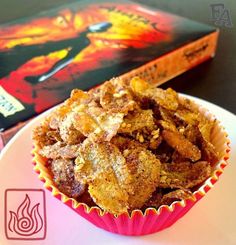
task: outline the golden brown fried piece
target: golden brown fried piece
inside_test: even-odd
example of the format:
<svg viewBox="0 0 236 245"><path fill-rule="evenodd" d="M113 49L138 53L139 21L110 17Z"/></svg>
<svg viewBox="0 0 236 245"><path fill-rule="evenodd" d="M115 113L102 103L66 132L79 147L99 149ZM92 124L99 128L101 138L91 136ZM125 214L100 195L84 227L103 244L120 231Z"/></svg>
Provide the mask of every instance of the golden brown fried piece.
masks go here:
<svg viewBox="0 0 236 245"><path fill-rule="evenodd" d="M92 99L91 95L88 93L78 89L73 89L75 90L72 90L70 98L66 100L63 104L57 107L57 109L52 112L50 116L50 127L54 129L60 128L59 127L61 123L70 113L73 109L84 103L89 103Z"/></svg>
<svg viewBox="0 0 236 245"><path fill-rule="evenodd" d="M197 125L187 125L184 130L183 134L189 141L195 145L196 145L200 138L201 138L201 134Z"/></svg>
<svg viewBox="0 0 236 245"><path fill-rule="evenodd" d="M196 113L197 115L199 112L197 108L194 104L190 99L181 97L179 100L179 104L178 109L181 109Z"/></svg>
<svg viewBox="0 0 236 245"><path fill-rule="evenodd" d="M160 170L160 162L151 152L140 146L135 148L133 147L123 150L124 157L119 150L114 144L108 143L95 144L86 140L81 148L79 157L76 160L76 178L80 180L88 181L89 188L89 192L94 200L98 205L111 212L117 214L129 209L142 207L145 202L152 194L159 182ZM126 145L125 141L121 142L122 138L121 136L119 148L122 148L122 143Z"/></svg>
<svg viewBox="0 0 236 245"><path fill-rule="evenodd" d="M158 88L152 86L143 80L138 77L135 77L131 79L130 84L131 89L135 95L141 98L145 98L153 100L159 105L169 110L176 110L178 107L178 96L176 92L170 88L166 90L165 90Z"/></svg>
<svg viewBox="0 0 236 245"><path fill-rule="evenodd" d="M148 148L152 150L156 150L161 144L163 139L162 136L155 137L155 135L152 135L154 136L150 139L149 143Z"/></svg>
<svg viewBox="0 0 236 245"><path fill-rule="evenodd" d="M120 113L102 113L97 119L97 120L102 130L102 136L103 140L108 141L110 141L111 140L113 136L115 136L123 121L124 114Z"/></svg>
<svg viewBox="0 0 236 245"><path fill-rule="evenodd" d="M154 121L153 114L152 110L143 110L139 109L141 110L136 110L134 113L130 112L124 119L123 123L122 123L120 129L119 127L118 133L126 133L130 134L134 132L135 131L139 131L145 128L146 129L150 132L154 130L155 125Z"/></svg>
<svg viewBox="0 0 236 245"><path fill-rule="evenodd" d="M94 99L90 93L84 92L77 89L72 91L71 98L66 101L64 105L60 107L56 114L60 115L54 118L51 122L56 127L59 121L60 134L63 140L64 141L70 144L73 144L81 142L81 138L84 139L84 136L88 137L91 133L94 139L101 138L105 137L105 140L108 140L115 135L123 119L123 113L114 113L106 112L98 103L93 100ZM64 115L65 107L67 108L67 116Z"/></svg>
<svg viewBox="0 0 236 245"><path fill-rule="evenodd" d="M145 210L146 208L153 207L157 209L162 205L170 205L175 201L179 201L193 197L193 196L192 192L187 189L178 189L170 192L166 194L163 194L163 190L159 189L154 192L151 197L144 205L144 206L141 208Z"/></svg>
<svg viewBox="0 0 236 245"><path fill-rule="evenodd" d="M151 195L154 191L158 185L159 181L161 164L154 154L151 153L147 148L148 145L140 143L134 140L125 137L117 136L112 139L112 143L116 145L119 148L126 160L126 165L130 174L131 182L129 186L126 189L129 195L129 201L128 199L130 209L135 208L141 208L144 204L146 200L150 198Z"/></svg>
<svg viewBox="0 0 236 245"><path fill-rule="evenodd" d="M159 105L159 110L160 116L162 120L170 123L174 125L175 126L174 116L174 112L166 109L160 106Z"/></svg>
<svg viewBox="0 0 236 245"><path fill-rule="evenodd" d="M138 77L133 77L130 81L130 85L131 89L135 94L139 94L142 95L142 93L148 90L153 87L149 84L149 83Z"/></svg>
<svg viewBox="0 0 236 245"><path fill-rule="evenodd" d="M159 121L157 122L159 126L161 126L163 129L175 132L178 132L178 128L177 130L176 125L168 121L161 120L157 120Z"/></svg>
<svg viewBox="0 0 236 245"><path fill-rule="evenodd" d="M153 192L152 195L149 200L146 201L142 208L142 210L144 210L148 208L151 208L152 207L157 209L158 208L161 206L161 201L163 196L162 189L158 188L157 187L156 191Z"/></svg>
<svg viewBox="0 0 236 245"><path fill-rule="evenodd" d="M133 99L128 89L127 84L125 87L125 85L121 79L117 78L114 78L102 85L102 89L100 91L100 103L103 108L110 111L111 112L120 112L126 114L130 111L134 110L136 103Z"/></svg>
<svg viewBox="0 0 236 245"><path fill-rule="evenodd" d="M207 141L203 138L201 138L201 145L202 155L202 159L211 163L211 166L214 166L217 162L219 158L218 153L215 148L214 145Z"/></svg>
<svg viewBox="0 0 236 245"><path fill-rule="evenodd" d="M211 132L215 124L214 120L213 122L211 122L208 120L204 118L201 118L201 120L198 127L200 132L201 132L201 134L205 141L210 142L211 138L210 135L211 137Z"/></svg>
<svg viewBox="0 0 236 245"><path fill-rule="evenodd" d="M57 142L56 144L44 146L39 152L42 156L47 158L50 159L59 159L57 158L71 159L76 158L78 155L79 145L65 145L65 144L61 142Z"/></svg>
<svg viewBox="0 0 236 245"><path fill-rule="evenodd" d="M73 114L73 123L74 127L78 130L85 136L89 137L95 141L110 141L112 137L116 134L120 126L123 121L124 114L122 113L116 113L108 112L104 111L104 109L98 106L95 102L91 102L91 103L78 107L76 109Z"/></svg>
<svg viewBox="0 0 236 245"><path fill-rule="evenodd" d="M134 149L138 147L142 147L147 148L148 146L148 145L144 143L145 144L142 144L138 141L137 140L122 136L118 135L116 135L116 136L112 138L111 143L112 143L118 147L121 152L122 152L129 148L130 149Z"/></svg>
<svg viewBox="0 0 236 245"><path fill-rule="evenodd" d="M193 196L192 192L186 189L178 189L174 191L172 191L164 195L163 196L161 200L160 206L161 205L170 205L175 201L179 201L187 199L193 197Z"/></svg>
<svg viewBox="0 0 236 245"><path fill-rule="evenodd" d="M70 111L70 108L68 107L64 104L63 104L59 106L48 116L49 120L50 128L54 129L58 129L60 125L60 124L65 117L67 116Z"/></svg>
<svg viewBox="0 0 236 245"><path fill-rule="evenodd" d="M48 116L41 125L34 129L32 138L41 148L46 145L50 145L55 143L59 141L64 141L69 144L73 144L80 143L84 138L82 134L77 130L73 126L71 120L71 116L70 114L73 108L77 106L81 103L89 102L91 99L88 93L76 89L71 92L71 97L68 99Z"/></svg>
<svg viewBox="0 0 236 245"><path fill-rule="evenodd" d="M73 89L75 90L72 90L70 98L66 100L64 104L67 108L71 108L72 109L76 107L81 105L82 104L87 104L92 101L93 98L92 97L90 93L77 89Z"/></svg>
<svg viewBox="0 0 236 245"><path fill-rule="evenodd" d="M199 114L200 113L195 113L190 111L186 109L182 109L181 111L180 109L178 110L173 114L180 120L181 120L188 125L194 125L198 124Z"/></svg>
<svg viewBox="0 0 236 245"><path fill-rule="evenodd" d="M209 163L205 161L198 161L200 162L192 163L188 162L174 163L162 163L161 168L161 170L160 187L165 188L191 188L201 183L209 177L211 173L211 167Z"/></svg>
<svg viewBox="0 0 236 245"><path fill-rule="evenodd" d="M89 192L91 196L95 203L96 203L102 208L107 211L117 215L121 214L127 211L128 209L128 196L126 191L120 187L114 172L112 171L107 171L106 173L102 172L90 181L89 186Z"/></svg>
<svg viewBox="0 0 236 245"><path fill-rule="evenodd" d="M73 114L70 113L63 119L59 125L59 130L61 138L63 141L69 144L78 144L82 142L85 138L83 134L78 130L74 127L73 122Z"/></svg>
<svg viewBox="0 0 236 245"><path fill-rule="evenodd" d="M128 187L127 185L127 191L129 195L128 203L131 210L136 208L140 208L144 205L145 201L149 199L155 190L158 185L160 176L160 168L161 164L154 154L153 154L148 150L141 146L134 149L129 149L129 148L125 150L126 159L126 163L132 178L132 181Z"/></svg>
<svg viewBox="0 0 236 245"><path fill-rule="evenodd" d="M92 100L96 102L96 103L100 103L101 91L102 86L98 86L91 88L88 92L89 96L91 96Z"/></svg>
<svg viewBox="0 0 236 245"><path fill-rule="evenodd" d="M74 165L72 160L64 159L58 159L51 161L50 168L50 169L54 177L53 179L55 183L58 187L58 189L70 197L77 198L83 194L85 190L85 185L79 182L74 180Z"/></svg>
<svg viewBox="0 0 236 245"><path fill-rule="evenodd" d="M126 189L127 186L129 186L130 180L129 172L126 165L125 159L117 147L109 142L105 142L98 144L86 139L83 143L80 149L80 154L76 161L76 165L75 173L76 179L83 182L88 184L89 188L89 192L94 201L101 207L105 210L115 214L119 214L124 212L128 210L128 195Z"/></svg>
<svg viewBox="0 0 236 245"><path fill-rule="evenodd" d="M198 148L198 147L194 145L189 141L182 135L179 133L174 132L167 130L163 130L162 132L162 136L167 143L173 148L177 151L185 158L195 161L199 160L201 157L201 152Z"/></svg>
<svg viewBox="0 0 236 245"><path fill-rule="evenodd" d="M49 124L49 120L47 117L40 125L34 128L32 135L32 138L36 143L37 141L37 145L41 148L45 146L53 144L57 142L57 141L61 141L60 135L58 131L50 128Z"/></svg>

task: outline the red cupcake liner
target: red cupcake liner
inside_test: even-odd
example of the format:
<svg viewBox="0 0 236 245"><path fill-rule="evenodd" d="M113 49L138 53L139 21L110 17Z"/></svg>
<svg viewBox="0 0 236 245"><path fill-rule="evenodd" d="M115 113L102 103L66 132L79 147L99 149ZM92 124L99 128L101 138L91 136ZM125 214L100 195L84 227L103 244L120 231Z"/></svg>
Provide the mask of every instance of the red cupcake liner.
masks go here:
<svg viewBox="0 0 236 245"><path fill-rule="evenodd" d="M206 180L197 191L193 192L193 197L185 200L177 201L173 202L170 206L164 205L157 209L151 208L146 209L144 213L140 210L134 210L131 214L125 213L118 216L108 213L97 207L88 207L86 204L77 202L76 200L67 196L61 192L55 187L49 172L45 165L47 159L41 157L38 153L39 147L35 145L32 153L34 157L33 161L35 165L34 169L40 180L44 182L44 187L53 193L52 195L74 210L78 214L93 224L100 228L108 231L114 233L133 236L144 235L154 233L162 230L170 226L187 213L213 186L217 181L222 173L227 163L230 151L228 135L218 121L217 122L210 137L212 137L211 141L220 155L220 159L214 168L211 177ZM210 114L207 110L193 103L202 115L202 113L211 120L215 121L215 117Z"/></svg>

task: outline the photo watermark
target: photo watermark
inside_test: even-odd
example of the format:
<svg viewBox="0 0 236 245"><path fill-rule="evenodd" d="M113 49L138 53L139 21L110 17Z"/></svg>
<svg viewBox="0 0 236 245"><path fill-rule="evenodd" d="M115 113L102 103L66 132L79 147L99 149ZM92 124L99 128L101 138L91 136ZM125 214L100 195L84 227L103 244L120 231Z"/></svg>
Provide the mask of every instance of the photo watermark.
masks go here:
<svg viewBox="0 0 236 245"><path fill-rule="evenodd" d="M214 23L216 26L232 28L233 26L232 19L230 14L230 10L226 8L224 4L222 3L213 3L215 4L210 4L211 10L211 19Z"/></svg>

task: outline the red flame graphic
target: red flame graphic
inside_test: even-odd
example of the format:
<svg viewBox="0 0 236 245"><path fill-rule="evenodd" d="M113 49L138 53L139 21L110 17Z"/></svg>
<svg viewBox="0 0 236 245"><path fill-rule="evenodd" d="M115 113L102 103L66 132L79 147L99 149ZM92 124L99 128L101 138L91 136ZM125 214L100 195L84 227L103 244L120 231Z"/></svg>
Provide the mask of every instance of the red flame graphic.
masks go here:
<svg viewBox="0 0 236 245"><path fill-rule="evenodd" d="M8 224L8 227L10 231L22 236L31 236L37 233L42 229L43 225L43 220L39 212L39 207L40 203L37 203L30 211L30 207L31 201L28 195L26 193L26 196L24 200L18 208L16 213L12 211L8 211L10 212L10 220Z"/></svg>

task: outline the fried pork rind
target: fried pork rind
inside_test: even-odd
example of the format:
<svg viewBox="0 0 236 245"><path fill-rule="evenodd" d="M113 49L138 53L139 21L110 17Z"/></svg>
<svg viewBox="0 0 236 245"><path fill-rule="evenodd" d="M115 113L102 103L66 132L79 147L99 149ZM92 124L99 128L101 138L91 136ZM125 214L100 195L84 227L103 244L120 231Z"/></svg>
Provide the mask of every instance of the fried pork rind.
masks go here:
<svg viewBox="0 0 236 245"><path fill-rule="evenodd" d="M77 106L82 103L86 103L91 100L90 96L85 92L76 89L71 92L71 97L68 99L48 116L41 124L33 130L33 134L32 136L33 140L37 143L40 148L47 145L51 145L59 141L64 141L69 144L75 144L80 142L84 139L83 135L74 128L70 119L72 108Z"/></svg>
<svg viewBox="0 0 236 245"><path fill-rule="evenodd" d="M89 186L89 192L91 196L95 203L97 203L100 207L109 212L118 215L128 211L128 196L125 190L121 188L117 181L117 179L113 171L109 171L107 172L102 172L90 181Z"/></svg>
<svg viewBox="0 0 236 245"><path fill-rule="evenodd" d="M127 186L127 191L129 195L129 199L128 200L130 209L140 208L144 205L145 201L149 199L154 191L158 185L160 176L160 167L161 165L159 160L149 151L143 147L139 147L134 149L126 149L127 152L125 153L126 157L126 163L128 168L131 175L132 181L128 187Z"/></svg>
<svg viewBox="0 0 236 245"><path fill-rule="evenodd" d="M153 192L152 195L149 200L146 201L142 208L142 209L144 212L146 208L150 208L150 207L154 208L158 209L157 208L161 206L161 201L163 196L162 189L158 188L157 187L156 191Z"/></svg>
<svg viewBox="0 0 236 245"><path fill-rule="evenodd" d="M91 95L86 92L83 91L78 89L73 89L75 90L72 90L70 98L68 99L54 111L51 113L50 118L50 127L54 129L56 129L60 127L62 121L69 115L73 108L75 108L80 105L84 103L87 103L92 100L92 99Z"/></svg>
<svg viewBox="0 0 236 245"><path fill-rule="evenodd" d="M215 124L215 121L211 122L208 120L204 118L201 118L200 122L198 126L199 130L200 130L201 134L205 141L210 142L211 138L210 135L211 137L211 132Z"/></svg>
<svg viewBox="0 0 236 245"><path fill-rule="evenodd" d="M70 114L64 118L61 122L58 127L59 129L60 136L63 141L69 144L78 144L82 142L85 138L83 134L78 130L74 127L73 122L73 116L74 115Z"/></svg>
<svg viewBox="0 0 236 245"><path fill-rule="evenodd" d="M195 163L194 164L189 162L171 163L162 163L161 166L161 170L160 187L165 188L191 188L199 184L200 184L210 176L211 172L211 164L206 161L199 161Z"/></svg>
<svg viewBox="0 0 236 245"><path fill-rule="evenodd" d="M112 143L118 147L121 152L123 152L124 157L126 154L125 155L124 151L129 148L130 149L134 149L138 147L143 147L147 148L149 146L145 144L140 144L140 142L132 138L126 137L120 135L116 135L118 136L113 137L111 141L111 143Z"/></svg>
<svg viewBox="0 0 236 245"><path fill-rule="evenodd" d="M181 109L183 110L178 110L173 114L180 120L181 120L187 124L185 125L194 125L198 124L199 114L200 113L195 113L185 109Z"/></svg>
<svg viewBox="0 0 236 245"><path fill-rule="evenodd" d="M126 160L126 165L128 169L130 176L131 181L129 185L126 189L129 195L128 203L131 210L137 208L141 208L144 204L146 200L148 200L158 185L159 181L161 164L154 154L147 150L147 145L143 144L131 139L119 136L113 138L112 142L119 148Z"/></svg>
<svg viewBox="0 0 236 245"><path fill-rule="evenodd" d="M36 143L37 141L38 146L41 148L45 146L53 144L57 142L57 141L61 141L60 135L58 131L50 128L49 122L50 122L48 118L46 118L43 123L42 123L38 126L34 128L32 136L32 138Z"/></svg>
<svg viewBox="0 0 236 245"><path fill-rule="evenodd" d="M50 159L59 159L57 158L71 159L76 158L78 155L79 145L65 145L65 144L61 142L57 142L56 144L50 145L45 146L39 151L42 156L47 158Z"/></svg>
<svg viewBox="0 0 236 245"><path fill-rule="evenodd" d="M151 197L145 204L142 208L142 210L145 210L146 208L153 207L157 209L162 205L170 205L175 201L179 201L193 197L193 193L190 190L186 189L179 189L172 191L168 192L170 193L165 194L159 189L153 193Z"/></svg>
<svg viewBox="0 0 236 245"><path fill-rule="evenodd" d="M95 144L86 140L81 148L79 157L76 160L76 178L83 181L88 181L90 195L98 205L111 212L117 214L125 210L137 208L141 208L145 202L151 195L158 185L160 173L160 162L154 155L139 144L134 149L134 145L130 144L130 148L127 149L122 153L114 144L110 143ZM120 150L124 147L122 144L127 144L126 139L121 137L120 138ZM107 196L111 196L112 198L108 200Z"/></svg>
<svg viewBox="0 0 236 245"><path fill-rule="evenodd" d="M142 99L147 99L155 101L158 105L163 107L169 110L176 110L178 107L178 96L176 92L170 88L166 90L164 90L159 88L153 87L149 84L143 80L138 77L133 77L135 78L131 79L130 84L131 89L136 96L141 98Z"/></svg>
<svg viewBox="0 0 236 245"><path fill-rule="evenodd" d="M97 205L105 211L118 215L125 212L130 212L135 209L153 207L157 208L164 204L169 205L174 201L189 198L194 190L210 176L213 167L218 160L218 155L211 141L212 132L216 123L207 119L190 100L179 97L176 92L171 89L164 90L152 86L136 76L127 84L117 77L87 92L76 89L72 91L71 97L49 115L40 126L36 127L33 133L33 138L39 148L39 154L48 159L48 165L56 186L67 195L91 206Z"/></svg>
<svg viewBox="0 0 236 245"><path fill-rule="evenodd" d="M100 94L100 103L103 108L110 111L111 112L120 112L126 114L130 111L134 110L136 103L133 99L128 89L128 86L125 86L125 85L121 79L117 78L113 78L113 79L103 84Z"/></svg>
<svg viewBox="0 0 236 245"><path fill-rule="evenodd" d="M198 141L201 137L201 134L197 125L187 125L184 130L183 134L192 144L196 145Z"/></svg>
<svg viewBox="0 0 236 245"><path fill-rule="evenodd" d="M140 109L130 113L125 117L122 124L118 131L118 133L126 133L130 134L134 132L135 131L140 131L145 128L150 132L154 130L155 126L152 110L142 110Z"/></svg>
<svg viewBox="0 0 236 245"><path fill-rule="evenodd" d="M172 191L164 195L163 196L161 200L160 206L161 205L170 205L175 201L180 201L186 199L192 198L193 196L192 192L186 189L178 189L174 191Z"/></svg>
<svg viewBox="0 0 236 245"><path fill-rule="evenodd" d="M189 159L193 161L198 161L201 157L201 152L196 145L194 145L189 141L182 135L179 133L173 132L169 130L163 130L162 132L162 136L167 143L173 148L177 151L185 158Z"/></svg>
<svg viewBox="0 0 236 245"><path fill-rule="evenodd" d="M203 138L201 138L201 145L202 155L202 159L211 163L211 166L214 166L217 162L219 158L218 153L219 152L216 152L214 145L207 141Z"/></svg>
<svg viewBox="0 0 236 245"><path fill-rule="evenodd" d="M91 102L91 103L77 107L73 114L73 124L76 129L81 132L84 136L92 138L95 141L110 141L112 137L116 134L120 126L123 121L124 114L122 113L107 112L102 108L98 106L95 102Z"/></svg>
<svg viewBox="0 0 236 245"><path fill-rule="evenodd" d="M74 164L72 160L66 159L60 159L62 158L51 161L50 167L49 167L54 177L54 181L60 190L64 193L70 197L77 198L85 192L85 188L86 186L82 183L79 182L74 179Z"/></svg>
<svg viewBox="0 0 236 245"><path fill-rule="evenodd" d="M162 120L158 120L158 123L163 129L171 131L176 132L178 133L178 129L176 128L175 124L171 123L172 122Z"/></svg>
<svg viewBox="0 0 236 245"><path fill-rule="evenodd" d="M88 184L89 188L89 192L95 203L96 203L105 210L115 214L119 214L124 212L128 210L128 195L126 189L130 183L130 179L129 172L126 165L125 159L119 150L114 144L107 142L97 144L89 140L91 139L86 139L83 143L80 149L80 154L75 161L77 166L76 165L75 173L76 179L83 182Z"/></svg>
<svg viewBox="0 0 236 245"><path fill-rule="evenodd" d="M60 135L63 140L69 144L73 144L80 143L84 138L89 136L95 140L102 140L109 141L117 132L123 120L124 113L115 113L110 111L106 111L94 101L92 95L77 89L72 91L71 98L66 101L65 104L58 108L60 109L54 113L53 120L50 121L54 128L59 127ZM67 107L67 115L64 115Z"/></svg>

